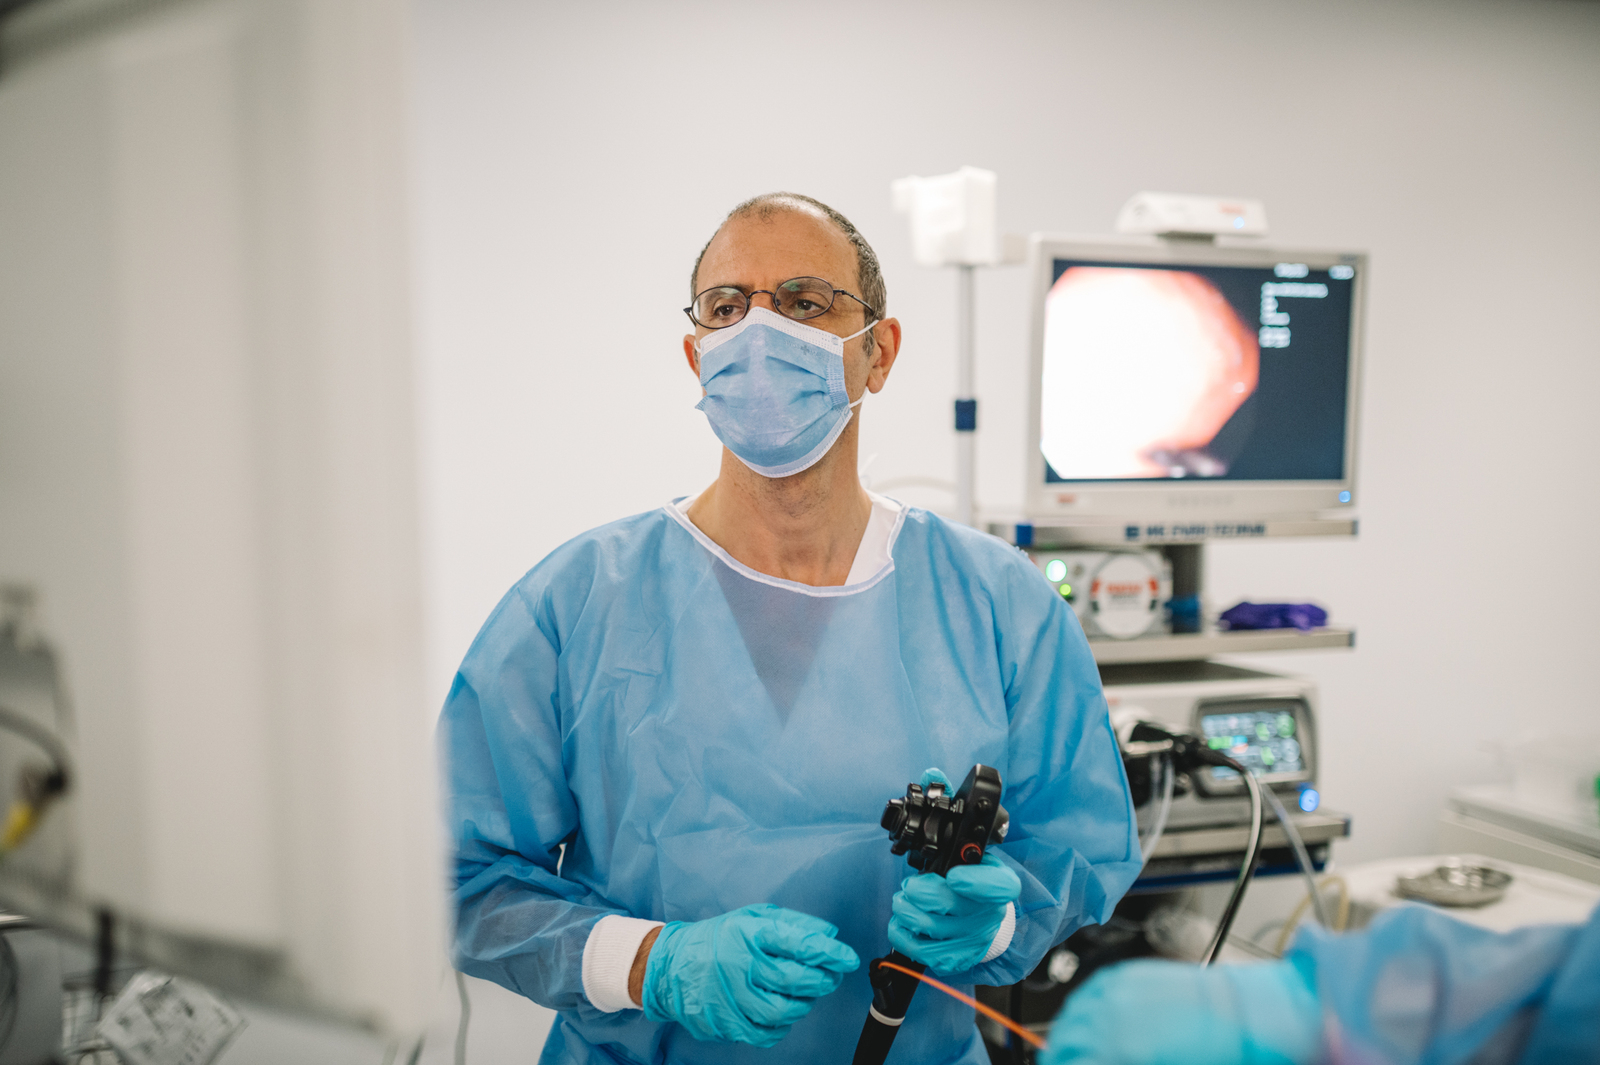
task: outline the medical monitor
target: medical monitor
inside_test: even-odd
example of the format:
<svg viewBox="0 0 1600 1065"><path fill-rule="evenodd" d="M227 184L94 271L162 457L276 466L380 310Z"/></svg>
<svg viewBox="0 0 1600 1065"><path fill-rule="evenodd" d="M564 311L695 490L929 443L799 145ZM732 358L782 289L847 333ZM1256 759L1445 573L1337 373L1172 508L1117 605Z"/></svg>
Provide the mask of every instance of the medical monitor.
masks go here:
<svg viewBox="0 0 1600 1065"><path fill-rule="evenodd" d="M1197 705L1193 729L1210 748L1223 751L1265 783L1281 785L1311 782L1315 776L1315 754L1310 704L1301 696L1208 700ZM1197 781L1205 795L1241 794L1245 791L1236 771L1226 767L1207 767L1197 772Z"/></svg>
<svg viewBox="0 0 1600 1065"><path fill-rule="evenodd" d="M1365 255L1353 253L1293 251L1147 239L1080 239L1037 235L1032 240L1033 308L1027 509L1034 522L1142 520L1271 520L1348 513L1354 504L1358 382Z"/></svg>

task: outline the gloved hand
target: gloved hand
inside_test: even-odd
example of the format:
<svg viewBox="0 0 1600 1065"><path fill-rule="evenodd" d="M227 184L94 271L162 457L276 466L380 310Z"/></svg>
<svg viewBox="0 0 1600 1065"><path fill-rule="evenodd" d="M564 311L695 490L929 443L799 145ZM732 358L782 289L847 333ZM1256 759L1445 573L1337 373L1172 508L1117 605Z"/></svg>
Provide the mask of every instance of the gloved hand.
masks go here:
<svg viewBox="0 0 1600 1065"><path fill-rule="evenodd" d="M1322 1016L1313 981L1297 964L1285 961L1204 967L1169 961L1135 960L1096 973L1069 1000L1052 1027L1046 1049L1038 1056L1038 1065L1065 1065L1081 1062L1097 1065L1307 1065L1320 1059Z"/></svg>
<svg viewBox="0 0 1600 1065"><path fill-rule="evenodd" d="M887 933L894 949L938 972L953 973L964 971L983 961L1007 915L1007 906L1019 897L1021 888L1019 877L992 852L986 852L980 864L953 867L946 876L926 873L906 878L893 900L893 913ZM939 769L929 769L922 775L923 788L934 782L943 783L948 794L954 790Z"/></svg>
<svg viewBox="0 0 1600 1065"><path fill-rule="evenodd" d="M837 989L844 974L859 968L859 956L848 946L835 939L837 928L821 919L769 904L757 904L699 922L669 922L661 928L648 956L641 1000L645 1016L653 1022L676 1021L699 1041L735 1041L766 1048L776 1044L812 1007L816 999Z"/></svg>

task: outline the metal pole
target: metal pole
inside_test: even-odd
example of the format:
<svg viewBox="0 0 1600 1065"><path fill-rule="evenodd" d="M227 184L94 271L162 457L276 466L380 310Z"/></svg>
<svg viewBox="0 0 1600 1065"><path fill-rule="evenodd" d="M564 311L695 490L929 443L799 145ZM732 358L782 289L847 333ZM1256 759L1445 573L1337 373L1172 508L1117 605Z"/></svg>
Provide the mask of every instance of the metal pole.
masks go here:
<svg viewBox="0 0 1600 1065"><path fill-rule="evenodd" d="M955 404L956 452L956 521L973 527L977 520L975 506L975 452L976 406L974 378L975 316L975 267L967 264L958 265L957 324L957 396Z"/></svg>

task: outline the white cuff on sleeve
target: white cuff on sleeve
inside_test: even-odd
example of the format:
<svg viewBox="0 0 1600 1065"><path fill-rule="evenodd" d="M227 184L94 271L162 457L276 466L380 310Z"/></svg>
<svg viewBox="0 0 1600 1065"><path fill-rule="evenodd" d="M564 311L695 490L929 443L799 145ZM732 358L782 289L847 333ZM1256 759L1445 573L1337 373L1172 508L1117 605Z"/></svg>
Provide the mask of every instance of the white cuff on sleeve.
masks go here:
<svg viewBox="0 0 1600 1065"><path fill-rule="evenodd" d="M607 915L597 922L586 941L582 961L582 981L585 995L596 1009L607 1012L642 1008L628 993L629 976L640 945L651 930L662 926L662 922L646 920L618 915Z"/></svg>
<svg viewBox="0 0 1600 1065"><path fill-rule="evenodd" d="M1005 915L986 954L980 964L992 961L1004 953L1008 948L1014 936L1016 925L1016 914L1014 904L1008 902ZM585 971L587 984L587 957Z"/></svg>

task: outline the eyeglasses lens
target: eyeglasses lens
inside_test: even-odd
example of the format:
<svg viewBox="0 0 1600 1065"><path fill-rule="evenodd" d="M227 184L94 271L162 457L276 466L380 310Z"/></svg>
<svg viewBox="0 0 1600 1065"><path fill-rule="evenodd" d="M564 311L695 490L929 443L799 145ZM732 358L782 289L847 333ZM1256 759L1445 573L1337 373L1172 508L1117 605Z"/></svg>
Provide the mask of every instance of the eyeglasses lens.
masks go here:
<svg viewBox="0 0 1600 1065"><path fill-rule="evenodd" d="M816 317L824 313L830 308L834 298L833 285L820 279L812 277L799 277L778 285L776 301L779 312L792 319L803 320Z"/></svg>
<svg viewBox="0 0 1600 1065"><path fill-rule="evenodd" d="M693 314L696 321L709 328L719 328L733 325L742 319L748 309L748 300L744 293L737 288L725 287L711 289L701 293L696 297Z"/></svg>

